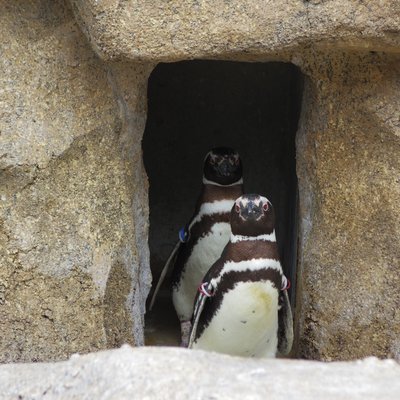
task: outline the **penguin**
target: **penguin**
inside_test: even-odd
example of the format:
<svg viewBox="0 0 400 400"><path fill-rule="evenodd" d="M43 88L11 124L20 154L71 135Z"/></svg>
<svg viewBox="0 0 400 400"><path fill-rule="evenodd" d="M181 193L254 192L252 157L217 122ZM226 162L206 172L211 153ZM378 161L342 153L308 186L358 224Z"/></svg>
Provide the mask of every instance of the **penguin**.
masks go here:
<svg viewBox="0 0 400 400"><path fill-rule="evenodd" d="M268 198L255 194L246 194L236 200L230 214L231 236L219 259L215 262L205 276L197 294L189 345L189 348L213 351L238 356L261 358L274 358L277 354L286 355L290 352L293 341L293 320L287 291L290 285L282 270L275 235L274 209Z"/></svg>
<svg viewBox="0 0 400 400"><path fill-rule="evenodd" d="M203 168L203 179L201 192L198 198L193 216L190 221L179 233L179 241L170 255L162 272L150 305L151 309L158 291L170 265L173 265L172 278L172 301L181 325L181 346L187 347L189 338L194 303L198 287L207 271L220 256L229 239L231 233L229 221L230 212L236 198L243 194L243 182L242 163L238 152L228 147L219 147L213 149L205 156Z"/></svg>

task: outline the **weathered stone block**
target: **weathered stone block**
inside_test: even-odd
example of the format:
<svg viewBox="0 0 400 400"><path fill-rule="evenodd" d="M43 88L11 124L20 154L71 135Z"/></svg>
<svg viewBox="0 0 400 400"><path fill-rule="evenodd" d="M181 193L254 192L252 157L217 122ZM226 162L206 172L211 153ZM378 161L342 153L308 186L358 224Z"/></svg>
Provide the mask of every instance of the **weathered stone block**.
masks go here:
<svg viewBox="0 0 400 400"><path fill-rule="evenodd" d="M120 1L71 0L82 27L98 54L104 59L127 58L137 61L175 61L179 59L208 58L243 60L262 59L267 60L274 58L281 60L283 54L291 54L301 47L308 46L327 48L345 48L353 50L385 50L398 52L400 45L400 6L396 0L387 0L376 3L368 3L344 0L312 1L250 1L234 0L228 1L216 0L148 3L136 0Z"/></svg>
<svg viewBox="0 0 400 400"><path fill-rule="evenodd" d="M303 114L297 138L297 170L299 181L302 231L300 248L298 302L298 335L300 354L308 358L327 359L352 359L368 355L400 357L400 295L399 254L400 244L400 187L398 177L400 166L400 126L398 118L399 96L393 93L400 93L400 65L398 57L381 54L357 54L331 53L328 58L321 54L304 70L311 75L306 85L303 103Z"/></svg>
<svg viewBox="0 0 400 400"><path fill-rule="evenodd" d="M380 360L373 358L352 362L341 362L325 363L313 361L276 359L272 360L258 360L228 356L200 351L191 351L174 348L132 348L125 346L120 349L79 356L75 355L65 362L51 363L6 365L0 366L0 381L4 398L55 399L91 399L95 398L110 399L216 399L220 400L245 399L272 399L276 400L291 398L299 399L356 400L388 400L397 399L400 395L400 366L394 360Z"/></svg>
<svg viewBox="0 0 400 400"><path fill-rule="evenodd" d="M143 306L149 284L146 242L146 228L134 223L134 216L142 213L141 221L146 221L147 199L145 195L146 178L141 168L140 148L133 148L126 135L134 136L132 128L127 135L125 115L120 114L119 100L109 80L115 82L90 48L75 22L69 8L60 2L3 3L0 27L3 44L1 73L2 103L0 154L1 172L0 227L0 361L44 360L64 358L73 352L85 352L108 347L114 347L126 342L137 344L143 343ZM135 110L136 121L144 121L143 112ZM136 189L136 176L140 176L140 189Z"/></svg>

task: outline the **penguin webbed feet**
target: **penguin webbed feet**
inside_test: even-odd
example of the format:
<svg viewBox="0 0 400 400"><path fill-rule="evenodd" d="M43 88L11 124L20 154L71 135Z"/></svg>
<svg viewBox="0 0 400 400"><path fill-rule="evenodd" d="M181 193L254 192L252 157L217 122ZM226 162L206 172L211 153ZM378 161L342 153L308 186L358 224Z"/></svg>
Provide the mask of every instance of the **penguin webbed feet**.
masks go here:
<svg viewBox="0 0 400 400"><path fill-rule="evenodd" d="M186 321L181 321L181 342L180 347L182 347L187 348L189 344L189 340L192 326L192 324L190 320Z"/></svg>

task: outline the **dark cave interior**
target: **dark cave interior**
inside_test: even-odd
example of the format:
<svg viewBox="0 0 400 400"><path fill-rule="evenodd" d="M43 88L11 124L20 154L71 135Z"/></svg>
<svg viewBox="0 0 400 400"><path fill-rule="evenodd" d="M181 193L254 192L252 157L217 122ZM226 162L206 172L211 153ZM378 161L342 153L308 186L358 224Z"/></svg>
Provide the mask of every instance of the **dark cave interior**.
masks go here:
<svg viewBox="0 0 400 400"><path fill-rule="evenodd" d="M149 244L154 288L165 262L177 240L178 231L191 217L200 190L202 178L202 165L205 154L214 146L231 146L240 152L244 168L244 189L246 193L258 193L267 197L275 207L277 239L284 271L292 283L291 296L293 304L296 275L297 249L297 190L295 138L300 114L303 78L299 69L292 64L279 62L253 63L218 61L184 61L179 63L159 64L150 75L148 89L148 116L142 144L145 167L149 178L150 224ZM146 335L148 344L175 344L180 325L174 315L167 278L154 310L146 316Z"/></svg>

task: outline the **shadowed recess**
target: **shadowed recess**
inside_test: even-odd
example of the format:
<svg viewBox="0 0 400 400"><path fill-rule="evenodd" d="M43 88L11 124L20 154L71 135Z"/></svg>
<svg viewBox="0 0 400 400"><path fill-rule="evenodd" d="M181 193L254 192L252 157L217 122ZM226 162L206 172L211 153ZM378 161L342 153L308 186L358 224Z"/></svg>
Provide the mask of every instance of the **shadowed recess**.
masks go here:
<svg viewBox="0 0 400 400"><path fill-rule="evenodd" d="M178 63L159 64L149 77L148 96L148 117L143 142L144 161L150 184L150 236L149 241L154 287L164 263L178 238L178 231L191 217L202 182L202 165L205 154L212 148L218 146L229 146L239 151L244 165L244 188L246 193L259 193L266 196L274 205L276 213L276 231L279 248L285 272L294 284L297 246L297 186L295 152L295 138L300 110L302 89L302 74L298 68L289 63L250 63L215 61L186 61ZM170 301L167 281L154 310L148 317L147 330L148 337L162 326L160 318L165 320L165 326L173 326L174 314ZM149 339L148 344L166 344L174 342L175 334L171 334L169 341Z"/></svg>

